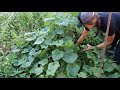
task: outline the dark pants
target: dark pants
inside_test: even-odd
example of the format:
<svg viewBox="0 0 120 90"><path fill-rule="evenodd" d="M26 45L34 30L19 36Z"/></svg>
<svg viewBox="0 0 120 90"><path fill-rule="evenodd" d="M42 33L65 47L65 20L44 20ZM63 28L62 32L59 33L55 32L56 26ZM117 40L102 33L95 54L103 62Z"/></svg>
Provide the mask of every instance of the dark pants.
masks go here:
<svg viewBox="0 0 120 90"><path fill-rule="evenodd" d="M118 65L119 63L120 65L120 36L119 32L115 34L115 38L112 43L111 45L113 46L110 48L115 48L115 54L114 59ZM119 41L118 42L118 40L119 40Z"/></svg>

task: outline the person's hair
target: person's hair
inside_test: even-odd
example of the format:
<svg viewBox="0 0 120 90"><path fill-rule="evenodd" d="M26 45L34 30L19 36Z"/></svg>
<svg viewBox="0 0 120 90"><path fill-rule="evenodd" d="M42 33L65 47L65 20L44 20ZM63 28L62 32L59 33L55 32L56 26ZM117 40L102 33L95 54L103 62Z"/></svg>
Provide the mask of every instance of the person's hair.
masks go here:
<svg viewBox="0 0 120 90"><path fill-rule="evenodd" d="M95 14L93 18L89 21L84 24L86 24L93 25L97 23L94 21L95 18L98 19L99 15L96 11Z"/></svg>

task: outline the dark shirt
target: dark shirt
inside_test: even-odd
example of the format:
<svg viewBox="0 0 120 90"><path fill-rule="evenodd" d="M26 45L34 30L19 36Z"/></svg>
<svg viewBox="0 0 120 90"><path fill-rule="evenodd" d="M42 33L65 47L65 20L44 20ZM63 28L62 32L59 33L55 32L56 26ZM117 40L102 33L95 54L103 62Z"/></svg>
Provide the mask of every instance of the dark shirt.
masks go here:
<svg viewBox="0 0 120 90"><path fill-rule="evenodd" d="M120 13L118 12L112 12L111 20L110 24L110 28L109 31L108 36L111 36L115 33L119 33L120 31ZM105 33L107 28L108 18L109 13L107 12L101 12L99 13L100 17L100 30L101 30Z"/></svg>

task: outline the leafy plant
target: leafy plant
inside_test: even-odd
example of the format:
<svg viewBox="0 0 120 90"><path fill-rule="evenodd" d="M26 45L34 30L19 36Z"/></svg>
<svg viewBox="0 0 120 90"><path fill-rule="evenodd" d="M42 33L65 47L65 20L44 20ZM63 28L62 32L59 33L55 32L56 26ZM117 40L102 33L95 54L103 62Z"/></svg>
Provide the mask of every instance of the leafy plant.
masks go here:
<svg viewBox="0 0 120 90"><path fill-rule="evenodd" d="M69 13L55 12L48 12L38 13L36 12L32 13L32 12L28 13L24 12L26 13L10 13L9 16L5 14L6 16L0 16L5 19L1 20L0 21L1 27L1 32L0 36L2 39L1 41L3 46L6 45L5 48L10 44L9 48L11 48L8 53L4 54L5 51L1 49L0 64L0 77L4 77L6 78L10 77L15 78L65 78L96 78L98 75L102 51L102 49L94 48L96 49L84 52L82 50L87 46L84 44L90 43L91 45L95 45L100 43L104 40L100 38L104 38L104 34L100 33L100 35L96 37L94 31L98 31L95 27L89 34L87 38L83 41L83 45L79 46L75 45L76 40L77 40L82 32L83 28L84 27L78 28L77 25L78 22L77 17L78 13L76 12ZM105 57L105 59L101 73L101 78L111 78L115 77L116 78L120 77L120 74L119 65L115 64L111 58L107 57ZM6 18L8 18L7 21L6 20L5 22Z"/></svg>

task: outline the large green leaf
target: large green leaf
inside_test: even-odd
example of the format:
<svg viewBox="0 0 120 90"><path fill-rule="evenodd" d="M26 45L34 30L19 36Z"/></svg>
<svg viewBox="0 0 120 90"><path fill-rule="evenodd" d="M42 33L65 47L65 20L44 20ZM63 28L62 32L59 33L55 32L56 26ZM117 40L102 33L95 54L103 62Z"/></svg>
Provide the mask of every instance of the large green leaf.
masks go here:
<svg viewBox="0 0 120 90"><path fill-rule="evenodd" d="M41 37L37 38L37 40L33 43L36 44L41 44L44 40L44 38L42 37Z"/></svg>
<svg viewBox="0 0 120 90"><path fill-rule="evenodd" d="M31 68L29 72L30 74L35 72L35 69L38 68L36 64L35 66Z"/></svg>
<svg viewBox="0 0 120 90"><path fill-rule="evenodd" d="M69 21L65 20L61 22L56 22L57 25L62 26L67 26L69 23Z"/></svg>
<svg viewBox="0 0 120 90"><path fill-rule="evenodd" d="M50 45L54 45L54 41L50 40L46 40L45 43L45 44Z"/></svg>
<svg viewBox="0 0 120 90"><path fill-rule="evenodd" d="M87 73L83 72L80 72L78 75L78 77L85 78L87 78Z"/></svg>
<svg viewBox="0 0 120 90"><path fill-rule="evenodd" d="M22 63L21 67L26 68L30 66L31 64L31 62L25 62L23 63Z"/></svg>
<svg viewBox="0 0 120 90"><path fill-rule="evenodd" d="M60 59L64 56L64 52L59 50L60 49L56 49L52 51L52 59L55 61Z"/></svg>
<svg viewBox="0 0 120 90"><path fill-rule="evenodd" d="M47 58L48 56L47 50L43 50L39 55L39 57L41 60Z"/></svg>
<svg viewBox="0 0 120 90"><path fill-rule="evenodd" d="M21 73L23 74L19 74L20 79L21 78L25 78L26 77L26 73Z"/></svg>
<svg viewBox="0 0 120 90"><path fill-rule="evenodd" d="M65 47L69 48L73 48L74 46L74 42L73 41L69 39L70 40L65 41Z"/></svg>
<svg viewBox="0 0 120 90"><path fill-rule="evenodd" d="M57 29L56 32L56 34L63 34L64 33L62 29Z"/></svg>
<svg viewBox="0 0 120 90"><path fill-rule="evenodd" d="M80 68L76 63L72 64L68 64L66 68L67 74L69 77L76 77Z"/></svg>
<svg viewBox="0 0 120 90"><path fill-rule="evenodd" d="M52 62L48 64L48 69L46 73L47 76L52 75L50 76L54 76L56 71L60 66L59 62L57 61L53 62Z"/></svg>
<svg viewBox="0 0 120 90"><path fill-rule="evenodd" d="M44 49L48 48L48 45L44 43L43 43L39 46L42 46L40 47Z"/></svg>
<svg viewBox="0 0 120 90"><path fill-rule="evenodd" d="M24 63L26 61L24 59L20 59L18 62L17 66L18 64L18 66Z"/></svg>
<svg viewBox="0 0 120 90"><path fill-rule="evenodd" d="M42 60L37 64L41 64L43 66L47 64L48 63L48 59L44 59Z"/></svg>
<svg viewBox="0 0 120 90"><path fill-rule="evenodd" d="M27 41L31 41L37 38L35 37L37 36L32 36L26 39Z"/></svg>
<svg viewBox="0 0 120 90"><path fill-rule="evenodd" d="M120 71L120 70L117 64L116 63L112 63L112 66L119 71Z"/></svg>
<svg viewBox="0 0 120 90"><path fill-rule="evenodd" d="M28 56L29 63L30 61L31 63L34 59L34 56Z"/></svg>
<svg viewBox="0 0 120 90"><path fill-rule="evenodd" d="M112 74L106 77L109 78L119 78L119 74L117 73L113 73L115 74Z"/></svg>
<svg viewBox="0 0 120 90"><path fill-rule="evenodd" d="M43 71L44 68L43 67L39 67L35 69L35 73L36 75L40 75Z"/></svg>
<svg viewBox="0 0 120 90"><path fill-rule="evenodd" d="M91 75L92 75L92 71L89 65L85 65L84 64L83 69Z"/></svg>
<svg viewBox="0 0 120 90"><path fill-rule="evenodd" d="M34 48L32 48L29 53L31 55L35 55L35 51L36 52Z"/></svg>
<svg viewBox="0 0 120 90"><path fill-rule="evenodd" d="M54 38L56 34L54 31L52 31L48 32L48 34L44 37L48 40L50 40Z"/></svg>
<svg viewBox="0 0 120 90"><path fill-rule="evenodd" d="M38 52L35 52L35 56L37 56L41 54L42 50L37 51L39 50L36 51Z"/></svg>
<svg viewBox="0 0 120 90"><path fill-rule="evenodd" d="M96 67L93 67L93 75L97 77L98 77L99 71L100 69Z"/></svg>
<svg viewBox="0 0 120 90"><path fill-rule="evenodd" d="M61 74L60 72L57 76L57 78L67 78L69 77L65 74L61 72Z"/></svg>
<svg viewBox="0 0 120 90"><path fill-rule="evenodd" d="M87 55L87 58L91 58L92 60L93 56L93 53L90 51L86 51Z"/></svg>
<svg viewBox="0 0 120 90"><path fill-rule="evenodd" d="M67 54L68 53L73 53L74 51L74 49L72 48L67 47L63 47Z"/></svg>
<svg viewBox="0 0 120 90"><path fill-rule="evenodd" d="M44 27L46 28L41 29L40 33L43 34L47 33L49 31L49 27Z"/></svg>
<svg viewBox="0 0 120 90"><path fill-rule="evenodd" d="M101 72L101 74L104 73L103 70L98 67L92 67L93 73L94 76L98 77L99 72ZM101 70L102 71L100 71L100 70Z"/></svg>
<svg viewBox="0 0 120 90"><path fill-rule="evenodd" d="M34 67L30 69L30 73L35 73L33 74L40 75L42 73L44 68L42 66L40 67L34 66L36 67Z"/></svg>
<svg viewBox="0 0 120 90"><path fill-rule="evenodd" d="M104 70L108 72L112 72L114 69L114 67L110 64L112 63L106 62L105 62L104 66Z"/></svg>
<svg viewBox="0 0 120 90"><path fill-rule="evenodd" d="M101 58L102 54L102 49L98 49L97 46L95 49L94 47L94 51L98 56L98 58Z"/></svg>
<svg viewBox="0 0 120 90"><path fill-rule="evenodd" d="M10 53L5 57L8 58L10 60L15 60L13 59L17 58L17 55L14 53Z"/></svg>
<svg viewBox="0 0 120 90"><path fill-rule="evenodd" d="M95 55L94 54L92 60L93 60L95 65L98 65L96 64L100 63L101 59L99 58Z"/></svg>
<svg viewBox="0 0 120 90"><path fill-rule="evenodd" d="M65 53L62 59L67 63L74 63L75 61L78 57L79 56L75 53Z"/></svg>
<svg viewBox="0 0 120 90"><path fill-rule="evenodd" d="M20 53L25 53L29 52L29 49L28 48L24 48L22 52Z"/></svg>
<svg viewBox="0 0 120 90"><path fill-rule="evenodd" d="M63 39L56 41L53 43L57 46L63 46L64 41L63 40Z"/></svg>

